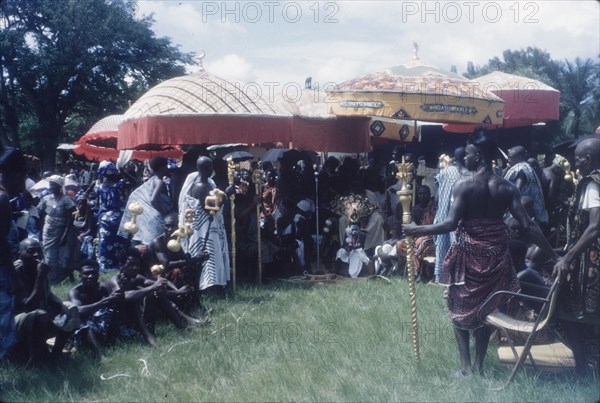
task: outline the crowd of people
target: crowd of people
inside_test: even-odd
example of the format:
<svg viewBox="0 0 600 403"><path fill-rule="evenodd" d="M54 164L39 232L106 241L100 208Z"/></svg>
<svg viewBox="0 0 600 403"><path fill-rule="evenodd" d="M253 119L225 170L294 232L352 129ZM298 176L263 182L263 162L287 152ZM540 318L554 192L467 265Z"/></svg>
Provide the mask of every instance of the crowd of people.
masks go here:
<svg viewBox="0 0 600 403"><path fill-rule="evenodd" d="M225 160L189 153L178 163L158 156L142 165L132 162L121 168L109 161L65 173L44 173L45 187L25 176L25 162L19 150L4 146L0 155L0 321L1 331L0 356L42 362L60 354L67 343L88 345L102 360L103 346L119 338L138 338L156 347L153 327L158 317L166 317L179 329L205 324L206 320L192 317L204 295L225 296L232 281L232 264L236 264L238 281L266 281L311 273L333 273L350 277L405 274L408 259L413 259L419 281L447 286L446 298L461 357L460 377L472 374L468 335L473 331L476 343L475 367L481 369L491 332L476 317L478 306L497 289L519 291L519 277L527 274L528 281L547 287L555 275L566 275L562 308L566 334L581 373L588 357L581 335L586 323L598 324L600 223L600 137L582 141L575 150L574 164L582 178L567 182L563 156L549 155L541 165L522 145L510 148L507 154L508 166L504 168L491 134L479 129L452 157L429 155L415 159L402 145L393 149L392 161L385 161L381 153L372 153L368 160L328 157L321 166L313 153L289 149L274 163L243 162L231 173ZM412 194L411 224L402 224L403 210L398 191ZM51 285L66 280L73 284L65 302L52 293ZM398 176L399 162L409 163L409 176ZM414 254L408 254L407 235L415 237ZM102 272L114 273L106 282L98 281ZM52 350L45 342L55 336ZM80 282L76 284L73 272L78 271Z"/></svg>

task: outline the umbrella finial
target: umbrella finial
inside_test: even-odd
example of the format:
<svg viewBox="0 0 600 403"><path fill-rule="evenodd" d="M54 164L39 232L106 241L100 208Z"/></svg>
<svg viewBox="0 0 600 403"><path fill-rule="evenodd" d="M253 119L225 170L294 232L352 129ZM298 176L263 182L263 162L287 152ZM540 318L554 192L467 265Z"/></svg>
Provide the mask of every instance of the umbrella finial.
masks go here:
<svg viewBox="0 0 600 403"><path fill-rule="evenodd" d="M413 61L419 60L418 51L419 51L419 47L417 42L415 41L413 41L414 53Z"/></svg>
<svg viewBox="0 0 600 403"><path fill-rule="evenodd" d="M198 63L199 67L198 71L204 71L203 63L203 59L205 56L205 51L201 49L200 54L199 54L194 58Z"/></svg>

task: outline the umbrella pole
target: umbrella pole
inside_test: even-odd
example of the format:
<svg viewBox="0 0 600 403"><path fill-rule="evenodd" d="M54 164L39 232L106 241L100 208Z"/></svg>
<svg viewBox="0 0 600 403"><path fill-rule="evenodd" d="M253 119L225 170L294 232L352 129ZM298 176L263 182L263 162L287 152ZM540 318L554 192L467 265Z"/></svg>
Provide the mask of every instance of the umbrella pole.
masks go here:
<svg viewBox="0 0 600 403"><path fill-rule="evenodd" d="M235 295L236 289L236 249L235 210L235 190L231 196L230 212L231 218L231 256L232 278L232 290ZM228 177L229 185L232 186L234 185L234 177L236 164L234 163L233 159L228 159Z"/></svg>
<svg viewBox="0 0 600 403"><path fill-rule="evenodd" d="M258 266L258 283L262 285L262 250L261 227L260 225L261 221L261 216L260 216L262 201L262 176L263 172L262 167L262 163L259 162L259 166L254 170L253 174L253 178L255 185L256 194L258 195L260 199L256 206L257 233L257 244Z"/></svg>
<svg viewBox="0 0 600 403"><path fill-rule="evenodd" d="M316 190L315 199L316 223L316 243L317 263L316 272L319 272L320 268L320 238L319 233L320 235L319 226L320 224L319 217L319 167L317 164L317 168L314 173L315 181L315 186Z"/></svg>
<svg viewBox="0 0 600 403"><path fill-rule="evenodd" d="M408 274L409 298L411 313L413 352L416 361L419 365L420 359L418 333L417 308L415 270L413 237L407 235L406 240L407 247L406 264ZM411 191L406 185L409 177L412 175L413 167L413 163L405 163L403 157L403 162L398 164L398 171L397 175L403 184L401 189L397 192L403 209L402 224L409 224L412 220L410 209L411 203Z"/></svg>

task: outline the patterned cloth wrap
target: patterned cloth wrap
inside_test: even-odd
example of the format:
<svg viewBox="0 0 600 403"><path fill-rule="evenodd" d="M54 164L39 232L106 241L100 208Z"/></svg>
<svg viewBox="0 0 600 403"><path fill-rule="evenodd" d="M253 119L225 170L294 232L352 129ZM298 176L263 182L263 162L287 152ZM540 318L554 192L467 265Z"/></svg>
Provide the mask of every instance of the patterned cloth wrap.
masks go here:
<svg viewBox="0 0 600 403"><path fill-rule="evenodd" d="M97 337L100 337L103 343L110 344L118 340L129 339L143 340L141 333L131 326L122 320L120 312L112 308L101 308L82 323L78 330L75 331L74 335L75 341L78 345L82 344L83 331L86 329L92 330Z"/></svg>
<svg viewBox="0 0 600 403"><path fill-rule="evenodd" d="M519 284L508 248L508 229L501 219L475 219L461 221L456 232L457 241L451 246L445 259L440 279L441 284L449 287L447 301L450 316L455 326L462 329L472 330L484 325L477 318L478 309L486 299L496 291L505 290L515 292L520 290ZM494 302L489 305L489 311L482 314L488 314L506 302L506 298L497 298Z"/></svg>
<svg viewBox="0 0 600 403"><path fill-rule="evenodd" d="M581 253L570 266L570 269L561 290L561 318L568 320L582 321L587 323L600 324L600 237L597 237L586 250ZM576 243L590 223L590 215L589 210L581 207L582 199L588 186L600 186L600 170L595 170L579 182L578 189L574 225L572 230L571 239Z"/></svg>

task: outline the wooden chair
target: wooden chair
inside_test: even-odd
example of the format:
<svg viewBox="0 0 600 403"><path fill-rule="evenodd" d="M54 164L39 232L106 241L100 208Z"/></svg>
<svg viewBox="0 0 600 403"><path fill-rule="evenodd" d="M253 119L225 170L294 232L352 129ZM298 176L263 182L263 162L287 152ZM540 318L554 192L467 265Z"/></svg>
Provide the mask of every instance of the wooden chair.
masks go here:
<svg viewBox="0 0 600 403"><path fill-rule="evenodd" d="M528 357L535 369L537 369L534 359L531 353L531 348L534 342L536 336L541 330L546 329L551 322L556 309L560 288L561 276L557 276L548 293L546 298L539 297L506 291L499 291L493 294L483 303L478 312L478 318L485 323L499 330L502 335L505 336L515 357L516 362L514 366L507 382L501 389L505 387L512 382L516 373ZM497 310L482 317L487 307L493 301L500 296L510 296L518 300L525 302L534 302L542 304L539 312L534 320L527 320L517 319L510 316ZM522 349L520 355L515 347L515 343L511 335L519 334L528 337Z"/></svg>

